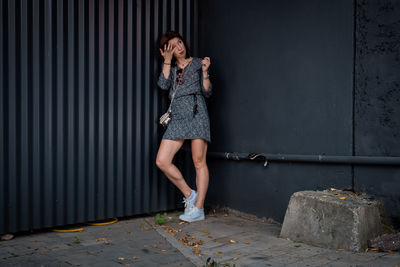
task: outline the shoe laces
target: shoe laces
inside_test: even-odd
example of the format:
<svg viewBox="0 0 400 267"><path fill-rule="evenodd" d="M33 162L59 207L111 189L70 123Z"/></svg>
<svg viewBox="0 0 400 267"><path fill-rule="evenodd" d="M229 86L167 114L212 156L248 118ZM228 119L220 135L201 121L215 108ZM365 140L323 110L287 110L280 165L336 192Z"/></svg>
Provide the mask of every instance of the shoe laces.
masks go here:
<svg viewBox="0 0 400 267"><path fill-rule="evenodd" d="M184 205L185 209L187 207L192 208L193 205L194 207L193 203L190 202L188 198L183 198L183 202L181 202L185 204Z"/></svg>

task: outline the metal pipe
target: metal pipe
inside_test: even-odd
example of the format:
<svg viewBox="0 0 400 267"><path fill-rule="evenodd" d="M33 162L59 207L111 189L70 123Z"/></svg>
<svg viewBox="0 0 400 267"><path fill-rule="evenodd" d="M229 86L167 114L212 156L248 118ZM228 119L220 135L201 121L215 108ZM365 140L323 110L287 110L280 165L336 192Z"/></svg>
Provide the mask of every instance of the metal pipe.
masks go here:
<svg viewBox="0 0 400 267"><path fill-rule="evenodd" d="M208 152L208 156L212 158L218 158L234 160L260 160L264 161L264 166L266 166L269 161L298 162L313 163L336 164L344 164L367 165L400 165L400 157L387 157L365 156L340 156L318 155L307 155L285 154L248 153L228 152Z"/></svg>

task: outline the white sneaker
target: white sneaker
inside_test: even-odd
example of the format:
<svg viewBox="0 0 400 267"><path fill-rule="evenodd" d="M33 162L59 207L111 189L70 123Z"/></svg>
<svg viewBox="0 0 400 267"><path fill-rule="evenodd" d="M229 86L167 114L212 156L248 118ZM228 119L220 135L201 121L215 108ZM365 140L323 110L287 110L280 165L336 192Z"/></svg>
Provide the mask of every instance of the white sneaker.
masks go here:
<svg viewBox="0 0 400 267"><path fill-rule="evenodd" d="M187 215L192 208L195 207L195 204L197 200L197 192L194 190L193 189L191 195L187 198L183 198L183 202L185 207L184 211L184 215Z"/></svg>
<svg viewBox="0 0 400 267"><path fill-rule="evenodd" d="M200 209L194 206L187 214L183 214L179 216L180 219L187 222L193 222L203 220L205 219L204 210L205 209Z"/></svg>

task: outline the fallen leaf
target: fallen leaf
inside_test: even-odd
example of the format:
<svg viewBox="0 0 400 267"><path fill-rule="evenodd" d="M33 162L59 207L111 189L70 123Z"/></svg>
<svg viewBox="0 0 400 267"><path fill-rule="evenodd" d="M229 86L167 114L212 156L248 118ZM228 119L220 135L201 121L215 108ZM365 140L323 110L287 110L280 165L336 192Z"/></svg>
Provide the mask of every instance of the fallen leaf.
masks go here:
<svg viewBox="0 0 400 267"><path fill-rule="evenodd" d="M204 234L209 235L211 233L209 232L208 232L203 229L202 231Z"/></svg>
<svg viewBox="0 0 400 267"><path fill-rule="evenodd" d="M227 217L228 217L228 214L225 214L222 216Z"/></svg>
<svg viewBox="0 0 400 267"><path fill-rule="evenodd" d="M122 260L122 261L126 259L123 257L119 257L118 260Z"/></svg>
<svg viewBox="0 0 400 267"><path fill-rule="evenodd" d="M299 245L295 245L296 248L298 248L302 246L298 244Z"/></svg>
<svg viewBox="0 0 400 267"><path fill-rule="evenodd" d="M391 250L386 251L391 254L395 253Z"/></svg>
<svg viewBox="0 0 400 267"><path fill-rule="evenodd" d="M237 255L241 255L241 253L239 252L234 253Z"/></svg>
<svg viewBox="0 0 400 267"><path fill-rule="evenodd" d="M327 196L325 195L321 196L324 198L327 198Z"/></svg>
<svg viewBox="0 0 400 267"><path fill-rule="evenodd" d="M107 241L104 241L105 246L106 245L110 245L111 243Z"/></svg>
<svg viewBox="0 0 400 267"><path fill-rule="evenodd" d="M94 253L90 251L87 251L87 254L90 255L94 255Z"/></svg>
<svg viewBox="0 0 400 267"><path fill-rule="evenodd" d="M185 222L181 221L183 222L179 222L179 225L185 224Z"/></svg>
<svg viewBox="0 0 400 267"><path fill-rule="evenodd" d="M157 245L155 244L152 245L153 248L157 248Z"/></svg>
<svg viewBox="0 0 400 267"><path fill-rule="evenodd" d="M172 220L174 218L170 217L166 217L169 219L167 220Z"/></svg>
<svg viewBox="0 0 400 267"><path fill-rule="evenodd" d="M232 259L235 261L237 261L239 259L236 257Z"/></svg>
<svg viewBox="0 0 400 267"><path fill-rule="evenodd" d="M193 253L198 254L200 254L201 253L199 249L197 248L199 247L194 247L193 249Z"/></svg>
<svg viewBox="0 0 400 267"><path fill-rule="evenodd" d="M45 255L49 252L45 251L41 251L40 253L41 255Z"/></svg>
<svg viewBox="0 0 400 267"><path fill-rule="evenodd" d="M236 243L238 242L234 240L230 240L230 243Z"/></svg>
<svg viewBox="0 0 400 267"><path fill-rule="evenodd" d="M338 248L337 251L344 251L346 249L340 248Z"/></svg>
<svg viewBox="0 0 400 267"><path fill-rule="evenodd" d="M136 256L131 257L135 260L139 258Z"/></svg>
<svg viewBox="0 0 400 267"><path fill-rule="evenodd" d="M107 240L107 238L100 238L96 239L96 242L101 241Z"/></svg>
<svg viewBox="0 0 400 267"><path fill-rule="evenodd" d="M196 239L196 237L194 236L190 237L193 239Z"/></svg>
<svg viewBox="0 0 400 267"><path fill-rule="evenodd" d="M212 239L213 237L212 236L208 236L208 238Z"/></svg>
<svg viewBox="0 0 400 267"><path fill-rule="evenodd" d="M161 252L166 252L168 250L164 249L160 249Z"/></svg>
<svg viewBox="0 0 400 267"><path fill-rule="evenodd" d="M249 244L249 242L247 241L243 242L246 244Z"/></svg>
<svg viewBox="0 0 400 267"><path fill-rule="evenodd" d="M125 266L129 266L131 265L127 263L125 264L123 265Z"/></svg>
<svg viewBox="0 0 400 267"><path fill-rule="evenodd" d="M216 254L219 255L223 253L224 252L218 251L217 250Z"/></svg>
<svg viewBox="0 0 400 267"><path fill-rule="evenodd" d="M338 199L343 199L341 200L348 198L346 197L341 197Z"/></svg>

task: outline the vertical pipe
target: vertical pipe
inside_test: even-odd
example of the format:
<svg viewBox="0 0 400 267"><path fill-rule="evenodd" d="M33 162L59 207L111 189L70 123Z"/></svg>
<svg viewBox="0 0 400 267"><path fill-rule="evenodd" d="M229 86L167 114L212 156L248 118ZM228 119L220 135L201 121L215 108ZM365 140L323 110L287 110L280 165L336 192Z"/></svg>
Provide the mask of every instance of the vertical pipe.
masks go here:
<svg viewBox="0 0 400 267"><path fill-rule="evenodd" d="M95 47L95 29L94 0L89 0L88 21L88 66L88 109L88 137L88 174L87 178L88 182L87 193L87 208L87 217L89 221L95 220L95 154L96 137L95 132L95 53L94 55Z"/></svg>
<svg viewBox="0 0 400 267"><path fill-rule="evenodd" d="M28 6L25 0L20 0L21 13L20 20L20 30L21 36L19 45L21 53L20 61L21 75L21 82L20 109L21 107L20 114L21 141L20 150L21 173L20 182L20 216L19 214L20 222L20 228L24 230L29 229L29 224L30 220L29 215L29 205L30 201L29 186L29 152L29 129L29 101L28 72L28 9L27 11Z"/></svg>

